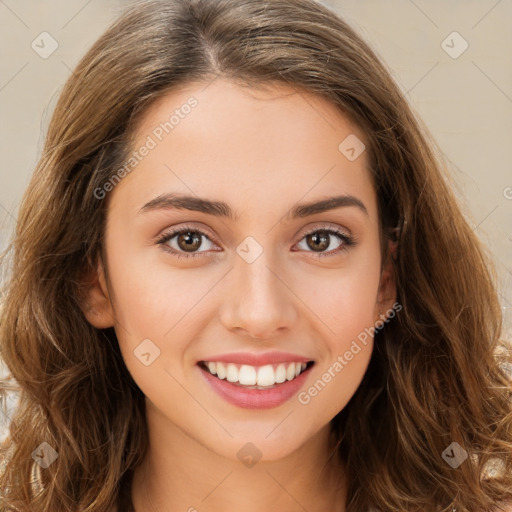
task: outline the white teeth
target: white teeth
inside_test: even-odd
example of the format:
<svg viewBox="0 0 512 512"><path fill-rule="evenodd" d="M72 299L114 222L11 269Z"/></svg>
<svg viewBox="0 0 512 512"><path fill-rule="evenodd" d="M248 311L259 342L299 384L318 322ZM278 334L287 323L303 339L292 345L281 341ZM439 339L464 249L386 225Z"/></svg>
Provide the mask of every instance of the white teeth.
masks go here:
<svg viewBox="0 0 512 512"><path fill-rule="evenodd" d="M267 365L259 368L257 374L257 386L269 386L275 384L275 373L273 369L272 365Z"/></svg>
<svg viewBox="0 0 512 512"><path fill-rule="evenodd" d="M268 365L257 367L249 365L238 365L231 363L226 364L221 362L205 362L206 366L211 374L216 375L220 379L225 379L230 382L234 383L238 383L244 386L249 386L268 387L285 382L286 380L291 381L302 373L306 368L306 363L284 363L278 364L274 369L274 365Z"/></svg>
<svg viewBox="0 0 512 512"><path fill-rule="evenodd" d="M255 385L257 381L256 371L254 367L247 365L242 365L239 371L239 378L238 380L240 384L245 385Z"/></svg>
<svg viewBox="0 0 512 512"><path fill-rule="evenodd" d="M234 364L230 363L227 365L226 376L226 380L230 382L237 382L239 378L239 370Z"/></svg>
<svg viewBox="0 0 512 512"><path fill-rule="evenodd" d="M223 379L226 378L226 368L224 364L220 363L216 363L216 370L217 376L219 379Z"/></svg>
<svg viewBox="0 0 512 512"><path fill-rule="evenodd" d="M277 383L281 383L285 382L286 378L286 368L284 364L279 364L275 372L275 382Z"/></svg>

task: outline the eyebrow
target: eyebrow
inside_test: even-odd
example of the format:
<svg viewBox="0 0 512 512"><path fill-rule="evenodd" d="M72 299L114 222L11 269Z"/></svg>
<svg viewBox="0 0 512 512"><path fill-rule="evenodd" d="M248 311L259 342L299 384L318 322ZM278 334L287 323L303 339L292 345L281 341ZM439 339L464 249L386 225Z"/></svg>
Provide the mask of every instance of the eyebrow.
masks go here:
<svg viewBox="0 0 512 512"><path fill-rule="evenodd" d="M172 209L196 211L219 217L225 218L237 221L238 217L228 204L224 202L205 199L194 196L185 195L174 193L165 193L153 199L140 208L138 214L151 211ZM343 207L355 207L364 213L368 216L367 209L362 201L353 195L339 195L316 201L294 205L284 217L288 220L305 217Z"/></svg>

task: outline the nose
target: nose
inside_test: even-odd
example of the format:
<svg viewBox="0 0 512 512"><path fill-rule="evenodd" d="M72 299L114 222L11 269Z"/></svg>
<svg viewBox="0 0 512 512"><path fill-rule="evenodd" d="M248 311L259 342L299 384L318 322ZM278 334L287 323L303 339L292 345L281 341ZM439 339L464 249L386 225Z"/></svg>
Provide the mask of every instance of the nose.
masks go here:
<svg viewBox="0 0 512 512"><path fill-rule="evenodd" d="M239 333L243 333L252 338L262 340L270 339L284 333L292 327L298 318L297 307L297 299L292 290L292 286L288 281L282 268L271 261L269 251L265 251L253 262L249 263L237 257L232 271L228 274L223 293L221 312L221 321L226 329Z"/></svg>

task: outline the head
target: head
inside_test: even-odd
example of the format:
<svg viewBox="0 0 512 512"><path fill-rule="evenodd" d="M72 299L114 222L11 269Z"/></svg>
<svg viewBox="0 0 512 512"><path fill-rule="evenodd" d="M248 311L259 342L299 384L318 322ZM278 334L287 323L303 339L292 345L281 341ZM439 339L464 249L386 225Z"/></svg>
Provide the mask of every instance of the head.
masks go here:
<svg viewBox="0 0 512 512"><path fill-rule="evenodd" d="M157 0L136 5L115 23L88 52L65 85L53 115L42 157L22 203L14 245L13 274L2 321L2 355L22 389L22 406L11 430L18 447L10 460L18 475L31 475L30 453L43 441L60 446L59 457L42 477L46 487L37 499L54 507L96 503L97 511L113 502L118 479L142 462L147 451L147 414L162 415L175 427L218 454L233 460L246 441L256 444L265 460L281 459L329 428L335 453L350 470L349 506L355 511L370 506L398 508L477 503L488 507L491 494L477 492L484 463L502 447L487 428L492 400L496 419L510 404L497 387L506 382L493 357L500 330L500 312L486 256L454 200L428 136L378 58L350 27L321 4L310 1L196 0L176 2ZM209 417L197 403L207 399L199 363L225 352L260 352L274 349L301 355L314 363L308 370L319 380L330 367L336 374L320 390L307 392L278 411L294 411L292 419L268 436L277 422L276 409L246 411L213 398ZM471 462L456 472L439 456L452 441L472 449ZM176 231L183 229L207 235L194 240L199 250L187 257ZM321 212L303 205L341 195L342 207ZM337 358L350 351L354 341L360 350L341 371L334 368ZM137 347L148 339L151 365L143 364ZM319 256L311 249L318 242L327 246L336 255ZM192 215L181 194L196 198ZM484 483L498 496L501 482ZM200 199L216 202L208 214ZM324 234L328 229L340 230L341 237ZM347 153L347 139L357 151Z"/></svg>

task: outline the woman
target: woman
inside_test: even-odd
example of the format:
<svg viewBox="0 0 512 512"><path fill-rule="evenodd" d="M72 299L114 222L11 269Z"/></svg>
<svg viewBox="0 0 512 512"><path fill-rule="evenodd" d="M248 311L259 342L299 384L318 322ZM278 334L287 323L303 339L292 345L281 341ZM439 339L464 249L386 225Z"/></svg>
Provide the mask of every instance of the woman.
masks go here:
<svg viewBox="0 0 512 512"><path fill-rule="evenodd" d="M13 243L12 277L6 292L1 327L1 353L21 391L20 404L3 448L4 462L0 481L2 510L158 511L163 510L260 510L359 511L502 510L512 499L512 423L507 345L500 341L501 319L490 263L447 186L433 144L381 63L367 45L334 12L311 0L150 0L131 8L101 37L82 60L64 87L50 125L44 151L24 198Z"/></svg>

